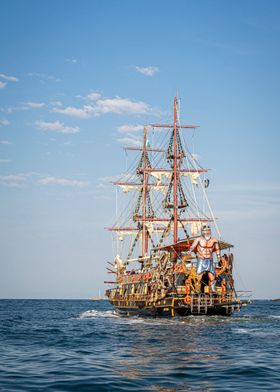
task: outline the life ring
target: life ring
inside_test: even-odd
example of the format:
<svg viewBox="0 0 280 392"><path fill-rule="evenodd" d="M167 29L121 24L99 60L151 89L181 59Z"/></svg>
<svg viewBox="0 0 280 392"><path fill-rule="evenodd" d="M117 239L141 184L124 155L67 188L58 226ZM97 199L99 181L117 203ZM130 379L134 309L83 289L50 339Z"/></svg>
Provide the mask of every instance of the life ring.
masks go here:
<svg viewBox="0 0 280 392"><path fill-rule="evenodd" d="M152 273L150 271L147 275L149 276L147 277L149 281L152 277Z"/></svg>
<svg viewBox="0 0 280 392"><path fill-rule="evenodd" d="M189 294L188 294L184 297L183 302L186 304L190 304L191 300L191 298Z"/></svg>
<svg viewBox="0 0 280 392"><path fill-rule="evenodd" d="M122 282L123 280L122 276L120 276L119 281Z"/></svg>
<svg viewBox="0 0 280 392"><path fill-rule="evenodd" d="M142 276L143 275L138 275L137 280L140 281Z"/></svg>
<svg viewBox="0 0 280 392"><path fill-rule="evenodd" d="M136 281L135 280L135 276L133 274L131 278L132 282Z"/></svg>

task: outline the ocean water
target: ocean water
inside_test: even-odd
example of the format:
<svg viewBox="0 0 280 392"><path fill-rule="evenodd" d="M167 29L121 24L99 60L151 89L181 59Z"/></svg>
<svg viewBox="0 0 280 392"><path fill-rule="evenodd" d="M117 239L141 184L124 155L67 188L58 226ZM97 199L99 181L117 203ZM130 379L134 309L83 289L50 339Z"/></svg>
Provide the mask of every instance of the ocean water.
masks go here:
<svg viewBox="0 0 280 392"><path fill-rule="evenodd" d="M248 307L231 317L190 317L183 319L170 319L127 317L120 317L107 301L67 300L0 300L0 391L7 391L170 391L233 391L280 390L280 302L264 301L256 301Z"/></svg>

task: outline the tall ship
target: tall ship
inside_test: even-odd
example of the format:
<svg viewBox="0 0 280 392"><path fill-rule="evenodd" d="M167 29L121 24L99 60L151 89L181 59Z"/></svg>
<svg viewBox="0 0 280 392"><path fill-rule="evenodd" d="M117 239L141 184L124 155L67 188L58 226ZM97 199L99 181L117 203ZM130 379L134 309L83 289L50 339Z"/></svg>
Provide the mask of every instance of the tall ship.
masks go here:
<svg viewBox="0 0 280 392"><path fill-rule="evenodd" d="M126 153L136 153L136 157L124 175L112 183L119 188L116 193L116 223L107 229L111 232L115 250L115 254L112 261L108 262L107 271L112 279L107 280L108 288L105 293L111 304L120 312L127 315L137 314L151 316L226 315L230 316L234 311L238 311L251 301L242 293L235 290L233 275L234 262L233 245L223 240L207 196L209 181L207 177L207 170L200 166L195 154L190 151L181 132L194 132L196 125L182 125L180 121L179 100L174 97L172 120L169 124L153 124L143 127L143 139L140 146L125 148Z"/></svg>

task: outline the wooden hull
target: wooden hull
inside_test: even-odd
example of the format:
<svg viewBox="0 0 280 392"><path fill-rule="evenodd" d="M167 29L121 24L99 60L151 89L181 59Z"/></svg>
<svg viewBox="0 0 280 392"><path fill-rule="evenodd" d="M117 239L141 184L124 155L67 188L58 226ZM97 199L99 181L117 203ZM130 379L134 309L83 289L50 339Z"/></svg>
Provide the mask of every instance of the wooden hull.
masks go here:
<svg viewBox="0 0 280 392"><path fill-rule="evenodd" d="M217 297L192 297L189 304L184 303L183 298L175 298L170 297L156 303L141 301L126 300L122 299L116 300L110 300L110 302L122 315L135 315L159 317L176 317L174 316L184 317L192 315L209 315L230 316L235 311L239 311L246 303L236 299L230 299L222 301Z"/></svg>

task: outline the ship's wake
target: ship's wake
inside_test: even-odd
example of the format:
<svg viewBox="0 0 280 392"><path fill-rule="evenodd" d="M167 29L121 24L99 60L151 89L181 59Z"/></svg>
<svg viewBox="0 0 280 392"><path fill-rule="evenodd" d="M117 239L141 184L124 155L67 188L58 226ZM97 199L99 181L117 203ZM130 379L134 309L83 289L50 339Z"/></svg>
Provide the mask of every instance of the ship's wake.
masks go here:
<svg viewBox="0 0 280 392"><path fill-rule="evenodd" d="M110 310L104 311L92 310L88 310L84 312L77 318L81 319L94 318L114 318L119 317L119 315L116 311Z"/></svg>

